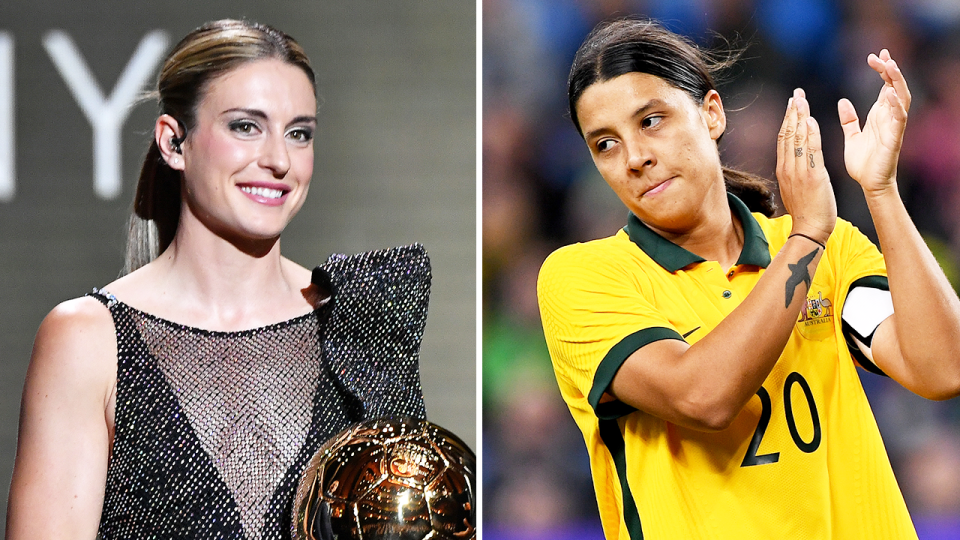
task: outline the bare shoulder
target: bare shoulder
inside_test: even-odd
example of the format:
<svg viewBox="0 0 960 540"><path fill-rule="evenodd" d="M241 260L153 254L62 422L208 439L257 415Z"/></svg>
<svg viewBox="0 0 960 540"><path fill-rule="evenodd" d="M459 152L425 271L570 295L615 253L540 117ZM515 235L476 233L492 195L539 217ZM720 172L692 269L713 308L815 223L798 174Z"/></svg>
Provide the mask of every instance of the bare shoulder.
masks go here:
<svg viewBox="0 0 960 540"><path fill-rule="evenodd" d="M106 337L114 339L114 325L111 313L103 303L92 297L80 297L63 302L55 307L45 318L42 323L38 335L56 337L60 340L81 339L86 340L97 337Z"/></svg>
<svg viewBox="0 0 960 540"><path fill-rule="evenodd" d="M50 375L62 380L71 378L77 382L109 382L115 374L116 362L116 337L112 316L107 308L97 299L90 297L82 297L66 301L58 305L45 317L37 333L28 374L28 381L51 371Z"/></svg>

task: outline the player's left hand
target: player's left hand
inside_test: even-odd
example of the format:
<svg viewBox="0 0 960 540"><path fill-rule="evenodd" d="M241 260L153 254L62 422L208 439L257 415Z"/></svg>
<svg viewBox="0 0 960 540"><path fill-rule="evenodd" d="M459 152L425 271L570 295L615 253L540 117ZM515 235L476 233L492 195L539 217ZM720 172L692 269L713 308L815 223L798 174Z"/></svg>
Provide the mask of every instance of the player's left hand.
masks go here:
<svg viewBox="0 0 960 540"><path fill-rule="evenodd" d="M838 103L838 110L845 141L844 158L847 171L861 186L866 193L881 193L896 186L897 165L911 100L911 95L902 72L887 50L883 48L878 55L870 54L867 59L868 64L883 78L884 85L869 112L862 130L857 113L851 102L845 98Z"/></svg>

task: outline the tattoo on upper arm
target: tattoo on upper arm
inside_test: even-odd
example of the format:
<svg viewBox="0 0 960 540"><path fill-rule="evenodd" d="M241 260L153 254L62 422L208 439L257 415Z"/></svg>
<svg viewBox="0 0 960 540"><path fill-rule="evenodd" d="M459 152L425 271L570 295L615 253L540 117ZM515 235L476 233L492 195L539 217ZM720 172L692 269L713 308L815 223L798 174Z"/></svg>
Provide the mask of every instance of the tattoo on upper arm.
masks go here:
<svg viewBox="0 0 960 540"><path fill-rule="evenodd" d="M808 267L820 249L814 249L813 251L799 259L796 264L788 264L791 274L788 278L785 285L785 308L788 308L794 295L796 288L802 283L806 284L808 291L811 284L811 278L809 272Z"/></svg>

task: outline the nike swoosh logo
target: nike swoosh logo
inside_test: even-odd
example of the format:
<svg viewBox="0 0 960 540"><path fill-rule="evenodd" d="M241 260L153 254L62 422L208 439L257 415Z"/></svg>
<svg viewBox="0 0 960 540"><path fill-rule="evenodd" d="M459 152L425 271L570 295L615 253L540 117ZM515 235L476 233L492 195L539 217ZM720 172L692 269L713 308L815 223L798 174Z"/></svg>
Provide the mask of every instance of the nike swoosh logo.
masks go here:
<svg viewBox="0 0 960 540"><path fill-rule="evenodd" d="M682 335L683 338L686 338L696 331L702 327L700 326L697 327Z"/></svg>

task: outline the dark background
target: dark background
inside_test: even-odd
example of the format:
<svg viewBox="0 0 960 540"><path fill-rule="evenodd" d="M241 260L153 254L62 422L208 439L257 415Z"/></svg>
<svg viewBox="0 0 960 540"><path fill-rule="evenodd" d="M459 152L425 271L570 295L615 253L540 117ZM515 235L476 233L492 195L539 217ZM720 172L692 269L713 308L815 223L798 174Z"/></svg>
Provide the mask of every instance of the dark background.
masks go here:
<svg viewBox="0 0 960 540"><path fill-rule="evenodd" d="M316 162L310 197L282 237L283 255L311 268L333 253L351 253L417 242L425 244L433 264L433 289L421 357L421 369L428 416L475 446L476 330L476 5L472 2L429 0L322 2L186 1L151 2L42 0L34 2L0 2L0 30L14 39L14 78L16 194L0 206L0 504L5 505L15 451L20 395L34 335L42 318L56 304L114 280L120 269L126 222L142 157L151 136L157 109L153 101L136 105L122 128L122 193L112 201L94 196L92 128L42 45L43 34L55 28L68 32L104 93L109 94L143 36L157 28L168 33L168 48L201 23L218 18L243 18L274 25L302 43L318 75L319 122L315 148Z"/></svg>

